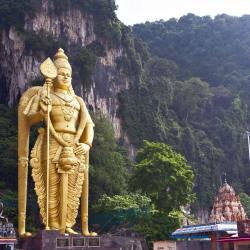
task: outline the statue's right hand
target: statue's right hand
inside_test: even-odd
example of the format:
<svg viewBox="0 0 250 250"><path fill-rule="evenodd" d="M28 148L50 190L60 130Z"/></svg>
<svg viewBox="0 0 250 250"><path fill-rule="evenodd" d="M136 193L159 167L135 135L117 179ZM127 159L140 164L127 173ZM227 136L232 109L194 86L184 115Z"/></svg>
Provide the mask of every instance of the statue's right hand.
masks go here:
<svg viewBox="0 0 250 250"><path fill-rule="evenodd" d="M45 96L41 98L40 105L43 112L48 113L46 112L51 112L52 108L51 102L51 98L47 97L49 96Z"/></svg>
<svg viewBox="0 0 250 250"><path fill-rule="evenodd" d="M51 103L51 98L47 96L43 96L41 99L41 103L42 102L46 105L51 105L52 101Z"/></svg>

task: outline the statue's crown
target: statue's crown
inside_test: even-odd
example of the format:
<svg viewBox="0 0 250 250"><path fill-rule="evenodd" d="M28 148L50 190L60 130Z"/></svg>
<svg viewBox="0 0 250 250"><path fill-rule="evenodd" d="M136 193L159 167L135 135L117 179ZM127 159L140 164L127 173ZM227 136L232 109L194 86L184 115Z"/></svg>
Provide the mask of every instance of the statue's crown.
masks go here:
<svg viewBox="0 0 250 250"><path fill-rule="evenodd" d="M54 63L57 69L61 68L65 68L69 70L72 74L72 70L71 66L68 61L68 57L65 54L63 49L61 48L59 48L57 53L55 54L54 59Z"/></svg>

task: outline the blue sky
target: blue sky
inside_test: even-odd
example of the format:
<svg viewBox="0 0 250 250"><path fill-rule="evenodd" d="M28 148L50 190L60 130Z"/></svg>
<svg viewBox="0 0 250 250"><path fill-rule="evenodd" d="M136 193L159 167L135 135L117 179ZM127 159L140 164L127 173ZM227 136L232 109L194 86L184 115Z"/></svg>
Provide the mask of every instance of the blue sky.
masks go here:
<svg viewBox="0 0 250 250"><path fill-rule="evenodd" d="M241 16L245 14L250 14L250 0L116 0L116 4L118 5L117 15L120 20L124 23L128 25L132 25L136 23L140 23L148 21L154 21L162 19L167 20L173 17L178 18L189 13L193 13L200 16L209 15L213 17L218 14L222 14L223 13L235 16Z"/></svg>

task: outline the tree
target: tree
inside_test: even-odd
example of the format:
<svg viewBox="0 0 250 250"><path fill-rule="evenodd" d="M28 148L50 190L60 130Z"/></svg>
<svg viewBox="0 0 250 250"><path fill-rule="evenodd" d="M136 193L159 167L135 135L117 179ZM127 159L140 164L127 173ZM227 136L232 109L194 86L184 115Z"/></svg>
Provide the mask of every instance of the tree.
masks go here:
<svg viewBox="0 0 250 250"><path fill-rule="evenodd" d="M204 104L211 95L211 94L208 83L202 81L198 78L192 78L188 80L183 82L179 81L175 83L174 103L174 107L181 120L187 120L189 115L194 113L200 108L202 104Z"/></svg>
<svg viewBox="0 0 250 250"><path fill-rule="evenodd" d="M151 199L146 196L137 193L135 194L130 193L132 194L118 195L111 196L103 195L98 201L98 203L93 206L94 210L98 212L113 212L119 210L136 209L141 210L143 211L152 209L151 205Z"/></svg>
<svg viewBox="0 0 250 250"><path fill-rule="evenodd" d="M143 147L138 151L136 162L131 179L131 185L133 190L139 190L151 199L156 209L153 213L148 213L135 227L135 229L143 234L146 238L150 247L153 240L160 240L167 239L173 231L181 225L181 220L184 216L179 207L186 205L194 200L194 195L192 192L194 175L191 166L188 165L186 160L182 155L177 153L168 144L144 141Z"/></svg>
<svg viewBox="0 0 250 250"><path fill-rule="evenodd" d="M134 228L137 231L143 234L147 242L149 249L152 249L153 241L157 240L165 240L169 238L170 238L171 233L181 226L181 221L184 217L182 213L178 211L179 212L172 212L169 214L167 214L163 212L153 213L149 214L142 219Z"/></svg>
<svg viewBox="0 0 250 250"><path fill-rule="evenodd" d="M127 167L128 161L122 148L117 145L114 135L114 131L111 123L109 119L102 114L98 113L93 114L93 118L95 125L95 135L93 143L93 148L90 153L90 195L91 203L95 203L102 195L106 194L108 195L123 194L127 192L127 184L128 174Z"/></svg>
<svg viewBox="0 0 250 250"><path fill-rule="evenodd" d="M249 195L248 195L245 193L240 193L239 196L240 196L240 200L243 206L247 216L249 219L250 213L250 199Z"/></svg>
<svg viewBox="0 0 250 250"><path fill-rule="evenodd" d="M182 155L175 152L169 145L162 143L157 143L146 141L144 141L144 145L138 152L136 161L137 163L132 174L131 183L134 190L140 190L148 196L149 196L159 211L163 211L168 213L173 210L179 210L180 206L186 205L194 200L194 195L192 192L194 175L191 166L188 165L186 160Z"/></svg>
<svg viewBox="0 0 250 250"><path fill-rule="evenodd" d="M144 195L138 194L139 193L134 194L130 193L131 194L109 196L103 195L93 207L94 216L93 217L93 223L101 225L101 232L108 231L112 230L116 231L120 228L132 229L134 225L136 225L145 219L147 215L154 211L153 204L151 203L151 199Z"/></svg>
<svg viewBox="0 0 250 250"><path fill-rule="evenodd" d="M1 189L5 189L10 188L13 190L17 190L17 166L16 168L17 160L17 114L15 109L11 109L4 105L0 104L0 181Z"/></svg>

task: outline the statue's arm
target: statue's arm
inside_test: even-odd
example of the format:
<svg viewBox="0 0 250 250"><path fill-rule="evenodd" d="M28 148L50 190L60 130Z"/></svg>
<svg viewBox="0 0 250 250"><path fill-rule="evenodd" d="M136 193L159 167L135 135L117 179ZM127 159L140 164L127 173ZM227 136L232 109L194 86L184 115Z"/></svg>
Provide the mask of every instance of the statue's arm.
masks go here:
<svg viewBox="0 0 250 250"><path fill-rule="evenodd" d="M89 145L90 149L92 146L92 144L94 136L94 126L95 126L92 120L85 104L83 100L81 100L83 99L78 97L78 101L79 101L81 107L80 112L81 119L85 120L83 127L82 126L83 131L81 136L79 142L82 143Z"/></svg>
<svg viewBox="0 0 250 250"><path fill-rule="evenodd" d="M92 144L94 136L94 124L87 110L87 118L86 125L84 129L83 133L80 139L80 142L83 143L84 143L90 146L91 148L92 146Z"/></svg>

